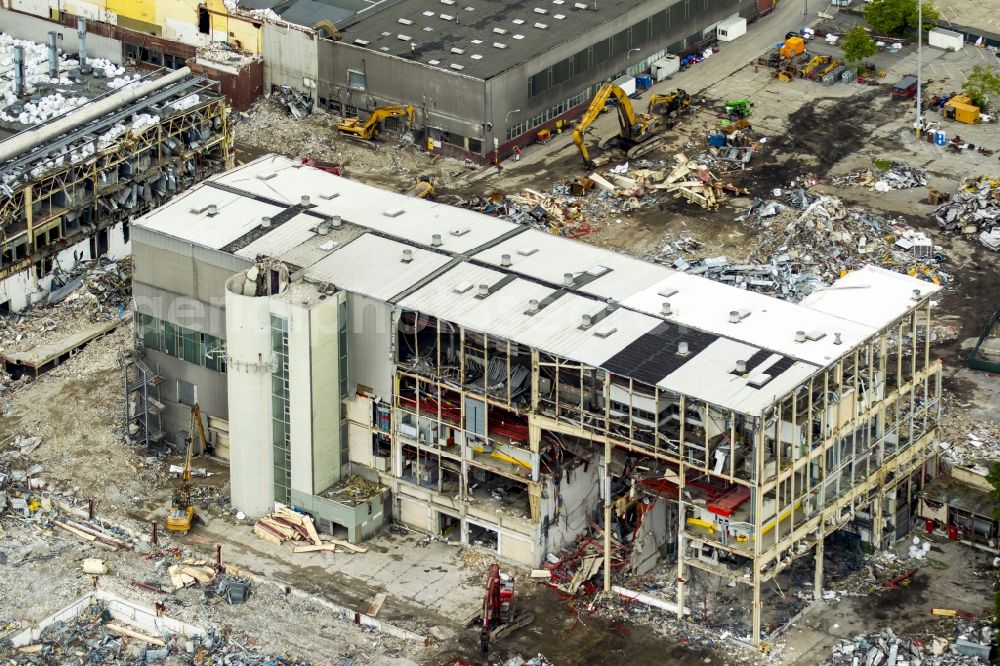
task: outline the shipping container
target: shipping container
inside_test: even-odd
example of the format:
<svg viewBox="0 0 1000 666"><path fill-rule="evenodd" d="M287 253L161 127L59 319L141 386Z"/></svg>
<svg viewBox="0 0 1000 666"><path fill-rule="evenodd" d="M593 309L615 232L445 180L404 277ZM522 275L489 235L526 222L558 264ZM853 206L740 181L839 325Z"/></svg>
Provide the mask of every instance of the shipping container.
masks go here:
<svg viewBox="0 0 1000 666"><path fill-rule="evenodd" d="M928 32L928 43L930 46L946 50L960 50L964 44L964 38L962 34L952 31L939 28L935 28Z"/></svg>
<svg viewBox="0 0 1000 666"><path fill-rule="evenodd" d="M668 55L663 58L653 63L651 67L651 72L654 78L657 82L662 81L668 77L676 73L680 70L680 60L678 56L672 55Z"/></svg>
<svg viewBox="0 0 1000 666"><path fill-rule="evenodd" d="M717 25L717 39L720 41L732 41L740 37L746 33L747 27L746 19L739 16L735 16L724 20Z"/></svg>
<svg viewBox="0 0 1000 666"><path fill-rule="evenodd" d="M612 82L613 84L621 88L629 97L636 93L636 81L634 76L624 76Z"/></svg>

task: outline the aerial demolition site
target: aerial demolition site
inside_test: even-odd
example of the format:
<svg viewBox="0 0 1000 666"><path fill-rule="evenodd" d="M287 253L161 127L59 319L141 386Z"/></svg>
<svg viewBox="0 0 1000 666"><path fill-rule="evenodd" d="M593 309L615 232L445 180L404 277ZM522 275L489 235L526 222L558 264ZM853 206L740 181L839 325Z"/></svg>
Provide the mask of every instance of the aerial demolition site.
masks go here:
<svg viewBox="0 0 1000 666"><path fill-rule="evenodd" d="M967 665L992 663L1000 544L1000 385L1000 133L1000 41L991 12L952 1L803 4L690 0L506 1L487 6L469 0L99 3L12 0L0 6L0 664L445 664L691 664ZM913 17L883 25L892 6L912 4Z"/></svg>

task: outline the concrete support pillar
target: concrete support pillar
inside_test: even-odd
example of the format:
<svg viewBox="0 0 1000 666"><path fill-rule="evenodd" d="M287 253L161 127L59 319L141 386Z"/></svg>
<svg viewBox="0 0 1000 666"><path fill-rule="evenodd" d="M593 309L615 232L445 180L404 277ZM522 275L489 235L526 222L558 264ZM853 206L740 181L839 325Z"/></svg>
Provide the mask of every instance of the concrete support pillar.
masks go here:
<svg viewBox="0 0 1000 666"><path fill-rule="evenodd" d="M684 467L682 463L679 468L678 516L677 539L677 572L676 576L677 592L676 599L678 619L683 619L683 612L685 605L685 579L686 575L685 558L685 518L686 514L683 503L683 497L685 482L685 472Z"/></svg>
<svg viewBox="0 0 1000 666"><path fill-rule="evenodd" d="M815 560L814 599L818 600L822 598L824 573L824 540L822 537L817 541L815 553Z"/></svg>
<svg viewBox="0 0 1000 666"><path fill-rule="evenodd" d="M604 468L604 580L604 593L611 593L611 512L612 506L610 472L610 462L612 446L609 439L605 439Z"/></svg>
<svg viewBox="0 0 1000 666"><path fill-rule="evenodd" d="M761 567L759 563L759 559L755 558L753 563L752 582L753 587L752 618L751 643L756 646L760 645L761 625Z"/></svg>

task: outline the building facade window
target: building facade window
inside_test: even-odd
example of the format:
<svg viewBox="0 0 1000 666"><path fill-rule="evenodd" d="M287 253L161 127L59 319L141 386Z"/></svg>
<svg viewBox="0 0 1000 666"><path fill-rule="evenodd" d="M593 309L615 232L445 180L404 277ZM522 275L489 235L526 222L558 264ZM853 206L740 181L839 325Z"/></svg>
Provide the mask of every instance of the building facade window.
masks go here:
<svg viewBox="0 0 1000 666"><path fill-rule="evenodd" d="M272 431L274 486L274 500L290 505L290 491L291 487L290 476L290 436L288 346L288 323L287 319L271 314L271 342L273 363L272 376Z"/></svg>
<svg viewBox="0 0 1000 666"><path fill-rule="evenodd" d="M358 71L349 69L347 72L348 81L347 82L348 88L355 90L362 91L366 91L366 77L365 73Z"/></svg>
<svg viewBox="0 0 1000 666"><path fill-rule="evenodd" d="M221 373L226 373L226 356L224 340L211 335L184 328L142 313L135 313L136 337L146 349L158 351L196 365Z"/></svg>
<svg viewBox="0 0 1000 666"><path fill-rule="evenodd" d="M183 380L177 379L177 401L180 403L193 406L198 402L197 389L197 385Z"/></svg>

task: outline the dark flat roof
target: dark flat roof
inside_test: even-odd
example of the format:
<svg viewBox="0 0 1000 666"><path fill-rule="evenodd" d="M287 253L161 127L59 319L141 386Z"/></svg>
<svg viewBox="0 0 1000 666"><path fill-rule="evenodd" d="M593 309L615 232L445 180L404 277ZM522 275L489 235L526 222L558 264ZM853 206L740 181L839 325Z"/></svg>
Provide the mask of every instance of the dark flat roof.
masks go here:
<svg viewBox="0 0 1000 666"><path fill-rule="evenodd" d="M373 9L369 17L366 12L359 13L352 24L342 28L343 41L374 50L454 71L481 79L488 79L532 59L557 45L573 39L641 5L655 2L665 7L675 3L656 0L401 0L394 4Z"/></svg>

